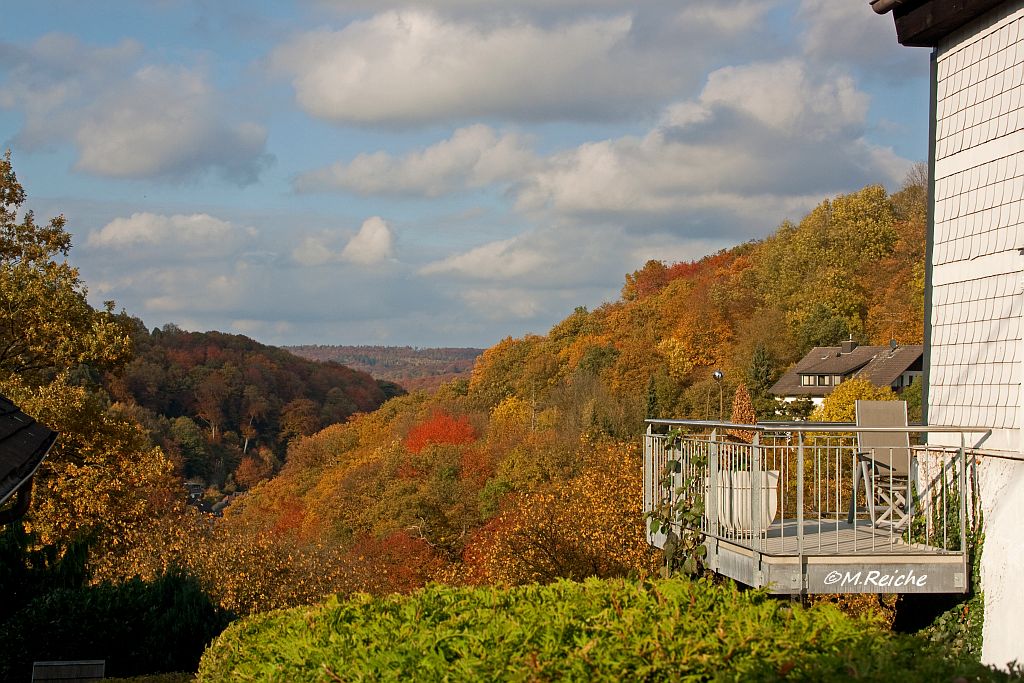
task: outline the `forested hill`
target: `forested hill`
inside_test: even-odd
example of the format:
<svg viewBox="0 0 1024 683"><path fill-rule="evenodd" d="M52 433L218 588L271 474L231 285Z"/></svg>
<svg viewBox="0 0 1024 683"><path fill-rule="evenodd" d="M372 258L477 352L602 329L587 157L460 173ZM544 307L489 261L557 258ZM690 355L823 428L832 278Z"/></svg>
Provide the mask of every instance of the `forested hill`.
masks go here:
<svg viewBox="0 0 1024 683"><path fill-rule="evenodd" d="M200 479L216 488L251 485L276 471L284 459L287 442L293 437L312 434L325 426L347 420L354 413L376 410L388 397L405 392L389 383L379 382L367 374L333 362L317 363L242 336L213 332L185 332L172 325L150 331L138 320L132 320L134 357L120 373L106 376L106 387L113 398L148 428L155 442L164 447L184 477Z"/></svg>
<svg viewBox="0 0 1024 683"><path fill-rule="evenodd" d="M0 159L0 291L6 323L0 327L0 392L61 435L35 477L32 505L22 529L0 546L12 571L0 577L0 634L52 633L53 614L79 614L49 599L68 588L109 581L113 586L186 573L221 607L238 615L313 602L335 594L408 592L429 583L512 585L584 577L650 576L661 561L645 539L640 447L645 415L707 418L722 395L724 417L735 403L739 422L771 416L776 407L763 395L778 373L813 345L829 344L852 334L859 341L920 343L923 326L925 191L920 176L891 196L880 185L825 200L796 223L784 222L773 235L686 263L651 262L626 277L621 298L591 310L579 307L544 335L505 339L479 356L469 379L383 401L389 393L369 375L332 363L315 363L236 335L146 329L140 320L89 306L78 272L65 261L71 244L61 216L41 225L19 209L25 197L6 156ZM201 479L211 495L239 491L217 520L186 506L178 474ZM20 647L7 649L29 662L54 656ZM726 373L720 384L710 378L714 368ZM89 625L104 622L81 611Z"/></svg>
<svg viewBox="0 0 1024 683"><path fill-rule="evenodd" d="M394 382L409 390L434 390L444 383L459 378L468 378L476 359L484 350L473 348L425 348L378 346L305 345L284 347L288 351L305 358L318 361L334 361L367 373L376 378Z"/></svg>
<svg viewBox="0 0 1024 683"><path fill-rule="evenodd" d="M616 576L653 571L654 556L644 538L639 444L645 416L716 418L721 394L724 418L748 391L743 421L775 417L778 406L765 395L779 373L813 346L831 344L851 335L862 342L922 342L926 186L912 179L904 189L891 195L878 185L826 200L797 222L784 222L771 236L682 264L653 261L626 277L621 298L590 310L580 306L546 334L504 339L478 357L469 382L450 382L430 396L419 392L392 399L380 409L292 443L281 473L231 503L218 527L228 550L259 542L259 566L216 578L227 607L244 612L306 602L331 593L407 591L430 581L519 584L565 577ZM726 374L720 386L711 377L715 368Z"/></svg>

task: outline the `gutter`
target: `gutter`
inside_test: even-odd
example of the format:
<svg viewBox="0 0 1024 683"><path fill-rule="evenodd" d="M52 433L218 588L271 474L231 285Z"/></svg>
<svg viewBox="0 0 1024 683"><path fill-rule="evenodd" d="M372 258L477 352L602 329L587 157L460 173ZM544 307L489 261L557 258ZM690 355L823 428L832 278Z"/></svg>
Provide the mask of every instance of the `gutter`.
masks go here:
<svg viewBox="0 0 1024 683"><path fill-rule="evenodd" d="M908 0L871 0L870 4L873 10L878 14L882 15L887 13L899 6L905 4Z"/></svg>
<svg viewBox="0 0 1024 683"><path fill-rule="evenodd" d="M23 516L28 510L31 500L31 493L34 476L56 441L58 435L57 432L51 432L50 436L40 445L35 454L38 458L36 463L28 473L21 477L21 481L6 494L0 498L0 506L7 502L10 498L16 494L14 506L4 510L0 510L0 526L12 522Z"/></svg>

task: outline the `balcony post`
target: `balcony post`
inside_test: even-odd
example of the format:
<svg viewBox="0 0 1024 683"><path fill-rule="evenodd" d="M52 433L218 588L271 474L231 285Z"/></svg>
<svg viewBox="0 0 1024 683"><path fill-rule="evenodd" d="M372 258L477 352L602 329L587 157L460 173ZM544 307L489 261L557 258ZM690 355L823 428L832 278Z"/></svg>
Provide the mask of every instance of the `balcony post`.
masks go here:
<svg viewBox="0 0 1024 683"><path fill-rule="evenodd" d="M718 537L720 531L718 509L720 477L719 472L719 459L720 453L717 435L718 430L714 429L711 433L708 455L707 485L703 486L706 492L705 507L705 518L712 536Z"/></svg>
<svg viewBox="0 0 1024 683"><path fill-rule="evenodd" d="M803 572L802 561L804 550L804 461L805 455L804 432L799 430L798 436L796 484L797 492L796 506L797 520L797 549L800 560L801 568Z"/></svg>
<svg viewBox="0 0 1024 683"><path fill-rule="evenodd" d="M751 534L757 533L757 546L763 550L764 546L764 540L762 536L764 522L762 512L762 461L759 440L755 440L751 450L751 470L750 474L751 488Z"/></svg>
<svg viewBox="0 0 1024 683"><path fill-rule="evenodd" d="M968 491L967 492L965 434L961 431L959 454L960 465L958 473L959 487L959 512L960 528L960 548L964 561L964 565L965 577L970 576L966 574L967 568L967 521L966 506Z"/></svg>
<svg viewBox="0 0 1024 683"><path fill-rule="evenodd" d="M654 461L653 434L653 425L648 423L644 440L643 491L644 501L644 509L645 513L653 512L655 503L654 489L657 479L654 473L655 465Z"/></svg>

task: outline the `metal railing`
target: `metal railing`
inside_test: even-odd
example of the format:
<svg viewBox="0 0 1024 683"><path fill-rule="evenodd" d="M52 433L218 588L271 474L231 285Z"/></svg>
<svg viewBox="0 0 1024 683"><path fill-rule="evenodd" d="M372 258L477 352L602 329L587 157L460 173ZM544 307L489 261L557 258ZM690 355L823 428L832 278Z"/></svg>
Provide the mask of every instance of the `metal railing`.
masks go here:
<svg viewBox="0 0 1024 683"><path fill-rule="evenodd" d="M990 433L987 428L912 425L907 427L861 427L845 423L765 423L742 425L711 421L650 419L645 437L644 510L668 509L681 499L699 503L700 517L695 528L703 535L766 555L793 556L907 554L964 555L975 508L975 451ZM858 433L892 433L894 445L865 451L859 447ZM956 447L924 444L927 434L959 435ZM654 545L664 545L665 535L650 530L649 538Z"/></svg>

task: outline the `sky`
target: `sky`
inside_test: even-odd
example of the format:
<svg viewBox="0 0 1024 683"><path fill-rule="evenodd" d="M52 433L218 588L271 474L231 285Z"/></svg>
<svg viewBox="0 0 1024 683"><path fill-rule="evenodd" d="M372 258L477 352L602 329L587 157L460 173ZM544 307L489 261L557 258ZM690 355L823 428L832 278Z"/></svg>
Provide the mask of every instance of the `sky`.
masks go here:
<svg viewBox="0 0 1024 683"><path fill-rule="evenodd" d="M928 51L898 46L891 16L876 16L865 0L346 0L95 0L7 0L0 25L0 138L39 218L65 214L74 244L71 255L96 306L109 299L149 325L240 333L268 344L362 344L487 347L509 335L542 334L578 307L616 300L626 275L653 258L672 264L771 234L785 218L796 220L824 198L878 182L896 191L912 164L927 157Z"/></svg>

